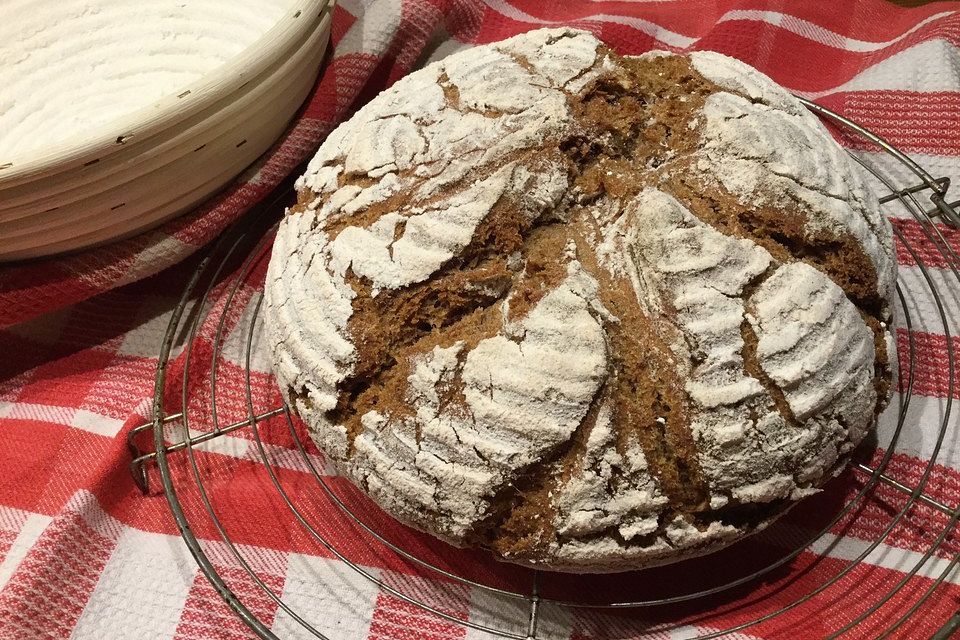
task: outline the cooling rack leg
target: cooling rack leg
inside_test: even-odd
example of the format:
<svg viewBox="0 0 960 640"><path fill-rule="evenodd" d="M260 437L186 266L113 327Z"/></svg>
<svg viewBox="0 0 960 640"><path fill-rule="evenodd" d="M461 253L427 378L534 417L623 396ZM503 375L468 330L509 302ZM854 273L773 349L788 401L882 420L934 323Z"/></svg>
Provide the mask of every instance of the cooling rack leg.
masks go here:
<svg viewBox="0 0 960 640"><path fill-rule="evenodd" d="M153 454L144 453L140 448L136 441L138 435L153 427L153 423L149 422L137 426L131 429L128 433L126 438L127 442L127 447L131 455L130 470L134 483L140 490L145 495L149 493L148 475L145 464L148 460L152 458Z"/></svg>
<svg viewBox="0 0 960 640"><path fill-rule="evenodd" d="M529 620L527 634L527 640L537 640L537 634L539 614L540 595L539 597L540 572L535 570L534 575L532 592L530 600Z"/></svg>
<svg viewBox="0 0 960 640"><path fill-rule="evenodd" d="M149 479L146 464L156 459L156 452L144 452L137 443L137 436L154 427L154 422L147 422L132 428L126 435L127 448L131 455L130 470L134 483L144 495L149 494ZM159 421L163 425L182 418L182 413L173 413L166 416Z"/></svg>
<svg viewBox="0 0 960 640"><path fill-rule="evenodd" d="M127 434L127 445L132 457L130 468L131 474L136 485L144 494L149 494L149 481L146 464L155 462L157 456L157 452L145 452L136 444L136 436L145 431L154 427L154 421L136 426ZM285 411L284 407L278 407L249 418L198 435L187 437L183 440L164 446L164 452L172 453L210 441L237 430L278 415ZM183 417L183 413L173 413L167 415L159 421L161 426L177 421Z"/></svg>
<svg viewBox="0 0 960 640"><path fill-rule="evenodd" d="M130 471L135 485L140 489L141 493L145 495L149 494L149 484L147 472L142 459L138 457L133 460L130 464Z"/></svg>

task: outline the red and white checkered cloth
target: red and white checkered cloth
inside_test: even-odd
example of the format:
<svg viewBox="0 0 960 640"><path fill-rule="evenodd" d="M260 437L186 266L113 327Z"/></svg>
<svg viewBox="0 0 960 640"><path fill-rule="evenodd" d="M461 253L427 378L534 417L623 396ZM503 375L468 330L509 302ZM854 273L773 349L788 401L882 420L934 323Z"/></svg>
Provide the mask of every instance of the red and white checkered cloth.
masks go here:
<svg viewBox="0 0 960 640"><path fill-rule="evenodd" d="M333 54L308 104L285 138L233 187L199 210L142 236L75 256L0 269L0 388L0 638L244 638L252 636L200 573L179 536L163 494L143 497L130 480L125 434L148 418L158 349L171 310L196 261L190 257L286 177L348 112L417 65L472 44L488 42L544 25L568 24L591 30L619 51L714 49L741 58L789 88L863 123L909 153L936 176L960 177L960 2L940 2L909 10L884 2L788 2L784 0L596 0L581 2L501 0L410 0L387 2L341 0L333 16ZM429 615L398 598L391 588L427 601L456 619L526 634L523 604L441 578L398 558L352 526L307 473L282 417L261 425L262 442L278 479L322 535L384 585L378 587L351 570L307 533L279 498L248 427L214 440L196 459L218 515L245 560L284 603L333 640L487 638L483 632ZM960 540L943 512L916 506L887 533L886 528L905 501L903 493L880 486L804 553L761 579L707 600L622 613L543 607L540 635L549 638L685 638L753 621L815 590L868 550L870 542L886 532L882 542L833 585L783 614L741 629L737 638L819 638L839 629L894 590L889 602L845 637L873 638L895 621L927 590L937 587L922 609L893 636L926 639L960 607L960 572L948 571L942 585L935 582L960 551ZM710 558L621 578L545 578L544 594L573 598L644 599L709 587L767 563L822 526L863 487L866 475L850 471L792 511L773 531ZM914 325L897 331L901 350L915 344L914 395L888 473L914 487L936 448L938 430L949 399L947 341L918 264L900 246L901 283ZM204 513L183 452L170 458L185 509L215 568L256 616L280 637L304 637L290 613L251 582ZM227 345L218 366L217 409L221 424L245 417L242 343L266 264L260 258L226 313ZM360 501L365 517L404 547L436 564L486 583L521 590L528 588L528 574L408 531ZM210 426L208 363L215 324L205 322L195 343L191 375L183 381L183 356L170 365L169 411L176 411L186 383L191 426L202 432ZM891 209L898 229L914 245L942 294L949 322L960 320L960 283L907 214ZM946 505L960 505L960 434L952 420L925 492ZM256 410L279 404L266 360L255 342L251 381ZM881 422L874 464L882 458L896 422L891 411ZM914 578L907 574L940 536L940 545ZM214 291L213 304L221 306L234 274ZM328 473L317 450L308 450L320 474ZM960 248L960 232L943 229L952 246ZM864 147L863 155L889 166L876 151ZM351 501L355 495L332 479Z"/></svg>

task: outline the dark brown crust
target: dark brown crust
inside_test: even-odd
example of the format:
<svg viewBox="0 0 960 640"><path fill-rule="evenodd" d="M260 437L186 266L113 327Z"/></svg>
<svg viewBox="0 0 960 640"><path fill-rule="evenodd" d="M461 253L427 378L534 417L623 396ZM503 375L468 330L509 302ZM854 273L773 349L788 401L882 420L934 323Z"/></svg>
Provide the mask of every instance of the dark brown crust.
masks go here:
<svg viewBox="0 0 960 640"><path fill-rule="evenodd" d="M346 426L351 452L354 438L363 430L359 418L368 411L377 410L397 416L412 415L405 401L404 391L409 373L409 356L429 351L435 346L448 346L463 338L473 344L499 332L501 317L494 304L509 292L511 276L503 260L491 261L471 269L451 272L446 278L430 280L418 285L372 297L367 284L356 278L351 279L351 285L358 294L349 327L357 353L357 365L354 373L341 386L337 406L328 416L332 423Z"/></svg>

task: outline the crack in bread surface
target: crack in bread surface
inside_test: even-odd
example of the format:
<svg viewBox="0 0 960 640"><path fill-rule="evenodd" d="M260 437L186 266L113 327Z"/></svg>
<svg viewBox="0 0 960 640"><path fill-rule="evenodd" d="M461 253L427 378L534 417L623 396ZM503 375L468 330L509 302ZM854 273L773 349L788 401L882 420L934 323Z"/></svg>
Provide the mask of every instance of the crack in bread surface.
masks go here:
<svg viewBox="0 0 960 640"><path fill-rule="evenodd" d="M355 294L346 330L355 351L351 372L338 384L336 406L324 414L328 423L346 429L347 450L341 463L354 478L360 471L350 466L357 438L368 432L372 438L402 422L415 423L415 446L421 451L425 436L409 394L412 376L430 354L456 349L453 377L437 383L439 412L474 424L462 377L467 356L486 341L506 337L523 352L525 321L575 271L596 282L596 302L588 311L603 331L606 356L600 382L574 428L527 463L512 467L461 441L462 434L451 428L457 444L496 471L479 516L466 533L445 535L451 542L485 547L512 561L538 564L564 545L608 538L622 549L678 548L677 526L710 533L715 525L750 530L774 518L789 502L783 497L756 504L727 495L719 506L701 464L692 421L701 408L691 398L684 376L702 364L670 298L642 302L634 280L599 263L594 251L606 228L624 215L624 206L646 189L657 189L682 201L695 218L730 237L748 240L768 251L774 261L768 271L735 296L748 312L753 292L778 265L803 262L826 274L858 308L875 339L874 385L880 398L887 395L889 372L883 329L884 309L873 264L852 235L808 232L804 205L746 206L714 179L698 175L693 159L702 147L696 119L708 96L727 90L700 75L686 57L625 58L600 46L595 61L566 83L597 75L578 91L563 89L573 125L534 149L517 150L488 162L424 199L412 196L435 175L415 176L416 166L397 173L412 180L401 191L352 214L331 216L320 224L331 242L349 228L369 228L389 213L400 213L388 250L393 261L395 244L410 230L409 218L486 179L507 165L515 167L509 179L559 166L568 183L558 200L535 211L515 193L501 196L478 223L468 242L425 279L399 288L379 288L348 270L345 282ZM613 449L620 460L640 454L660 498L654 511L626 515L654 517L656 524L628 534L618 524L581 535L560 533L556 497L592 464L594 474L603 465L588 457L602 411L613 427ZM802 427L780 387L763 368L757 353L758 336L745 315L740 325L743 372L759 382L774 411L796 430ZM495 120L511 116L502 109L467 107L460 88L444 70L437 78L447 109ZM410 523L433 530L444 516L443 487L434 479L434 511L394 514ZM339 187L375 188L379 178L344 172L337 177ZM305 215L323 197L305 187L291 215ZM614 474L605 480L611 497L632 484L627 476ZM508 53L531 76L537 73L535 63L524 54ZM383 416L372 434L364 416ZM742 403L756 428L756 405ZM291 397L308 403L304 392L291 389Z"/></svg>

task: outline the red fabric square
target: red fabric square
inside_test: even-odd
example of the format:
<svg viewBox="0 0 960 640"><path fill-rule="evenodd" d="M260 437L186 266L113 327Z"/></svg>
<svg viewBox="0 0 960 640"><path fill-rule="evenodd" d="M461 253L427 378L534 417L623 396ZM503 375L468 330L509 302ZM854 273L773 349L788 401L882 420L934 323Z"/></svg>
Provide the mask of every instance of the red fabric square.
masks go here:
<svg viewBox="0 0 960 640"><path fill-rule="evenodd" d="M63 425L24 419L0 419L0 429L3 433L3 445L0 449L0 503L6 506L38 512L38 506L51 478L60 472L53 464L71 429Z"/></svg>
<svg viewBox="0 0 960 640"><path fill-rule="evenodd" d="M55 451L56 456L50 463L50 473L42 496L37 506L41 513L56 513L81 488L95 489L100 479L102 471L114 465L108 453L115 450L110 438L77 429L72 428L67 430Z"/></svg>

